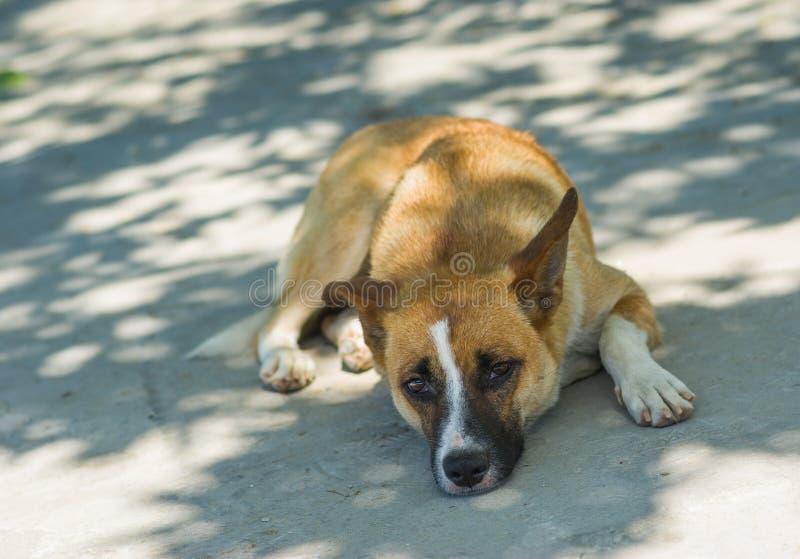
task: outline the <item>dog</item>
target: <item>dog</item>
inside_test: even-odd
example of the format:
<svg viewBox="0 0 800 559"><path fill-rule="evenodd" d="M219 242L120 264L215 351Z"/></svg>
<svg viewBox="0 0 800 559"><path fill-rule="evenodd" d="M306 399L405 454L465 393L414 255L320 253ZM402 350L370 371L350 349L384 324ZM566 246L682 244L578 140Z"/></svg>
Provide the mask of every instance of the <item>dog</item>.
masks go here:
<svg viewBox="0 0 800 559"><path fill-rule="evenodd" d="M616 397L639 425L661 427L684 420L692 413L695 396L681 380L657 364L650 352L661 342L653 308L643 289L625 273L598 261L586 209L567 174L532 136L485 120L432 116L375 124L362 129L341 144L310 194L286 255L278 267L281 303L209 340L193 353L202 356L234 351L246 340L256 341L262 382L279 393L300 390L315 379L315 363L297 344L304 330L316 319L324 336L338 348L344 367L357 372L374 367L386 378L397 410L430 443L432 474L441 490L454 495L476 494L494 488L511 473L523 449L523 426L555 405L561 388L605 368L614 381ZM323 289L303 289L310 284L327 287Z"/></svg>

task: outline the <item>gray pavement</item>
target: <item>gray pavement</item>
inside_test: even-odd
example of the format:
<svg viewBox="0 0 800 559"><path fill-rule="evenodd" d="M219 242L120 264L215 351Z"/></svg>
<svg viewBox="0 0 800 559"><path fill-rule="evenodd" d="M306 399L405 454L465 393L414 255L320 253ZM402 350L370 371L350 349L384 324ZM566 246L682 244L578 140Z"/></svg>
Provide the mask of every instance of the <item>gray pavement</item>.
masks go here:
<svg viewBox="0 0 800 559"><path fill-rule="evenodd" d="M800 557L800 250L800 21L795 1L707 0L696 2L460 2L448 0L225 2L176 0L124 2L10 0L0 3L0 64L30 76L21 89L0 92L0 551L3 558L175 557ZM692 420L669 429L639 429L615 402L608 377L599 374L564 391L557 407L527 432L527 448L513 477L496 492L466 500L443 496L432 483L425 444L397 415L377 374L340 372L332 349L312 343L324 366L314 386L290 397L260 390L252 361L184 361L181 355L207 336L253 311L247 291L275 265L323 161L347 134L375 120L440 113L485 117L535 133L572 174L588 205L603 258L626 269L649 289L667 333L660 361L699 394Z"/></svg>

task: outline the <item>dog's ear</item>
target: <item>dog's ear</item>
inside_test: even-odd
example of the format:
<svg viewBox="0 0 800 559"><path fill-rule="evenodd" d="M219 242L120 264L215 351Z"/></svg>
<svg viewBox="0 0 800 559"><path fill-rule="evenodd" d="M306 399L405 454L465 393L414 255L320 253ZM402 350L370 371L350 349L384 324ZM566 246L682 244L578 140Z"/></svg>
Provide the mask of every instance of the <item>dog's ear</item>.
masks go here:
<svg viewBox="0 0 800 559"><path fill-rule="evenodd" d="M397 291L395 283L391 281L374 279L367 276L358 276L349 280L339 280L331 282L325 286L322 296L323 301L326 306L332 308L355 308L359 310L373 307L381 309L387 309L396 305Z"/></svg>
<svg viewBox="0 0 800 559"><path fill-rule="evenodd" d="M578 209L578 196L575 188L569 188L556 211L540 231L525 248L512 257L510 264L515 276L512 286L516 293L517 299L534 322L541 320L554 311L562 300L563 276L566 265L569 231Z"/></svg>
<svg viewBox="0 0 800 559"><path fill-rule="evenodd" d="M330 282L323 291L323 301L326 306L333 308L355 308L358 312L364 332L365 340L375 355L383 349L385 338L385 332L382 325L382 316L385 311L394 308L397 304L398 293L396 283L386 280L378 280L364 276L359 276L350 280Z"/></svg>

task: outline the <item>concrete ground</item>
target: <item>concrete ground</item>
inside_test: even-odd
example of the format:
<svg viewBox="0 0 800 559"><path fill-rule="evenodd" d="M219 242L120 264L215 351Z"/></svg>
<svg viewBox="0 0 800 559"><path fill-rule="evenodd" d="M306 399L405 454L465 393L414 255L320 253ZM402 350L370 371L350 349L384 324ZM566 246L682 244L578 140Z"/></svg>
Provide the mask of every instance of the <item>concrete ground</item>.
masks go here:
<svg viewBox="0 0 800 559"><path fill-rule="evenodd" d="M153 1L7 0L0 4L0 64L30 76L21 88L0 93L0 539L3 558L172 557L800 557L800 22L795 1L713 0L675 3L593 0L579 2L339 1ZM609 378L600 374L565 390L557 407L527 432L527 449L512 479L498 491L475 498L446 498L432 483L425 443L402 423L375 372L355 375L340 371L331 349L314 344L324 369L313 387L290 397L260 390L253 362L184 361L182 354L216 330L254 311L248 295L281 255L313 179L336 144L352 131L375 120L433 113L481 116L535 132L575 179L591 211L601 255L641 280L657 303L667 336L659 359L698 393L697 412L687 423L665 429L638 428L615 402Z"/></svg>

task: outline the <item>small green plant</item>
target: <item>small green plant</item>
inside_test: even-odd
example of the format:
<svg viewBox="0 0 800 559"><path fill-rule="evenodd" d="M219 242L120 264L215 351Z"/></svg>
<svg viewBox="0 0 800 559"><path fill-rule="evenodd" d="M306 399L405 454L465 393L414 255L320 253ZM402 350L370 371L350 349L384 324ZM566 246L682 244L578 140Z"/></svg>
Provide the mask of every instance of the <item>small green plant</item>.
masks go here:
<svg viewBox="0 0 800 559"><path fill-rule="evenodd" d="M28 81L28 77L26 74L10 69L0 69L0 93L13 90L21 87Z"/></svg>

